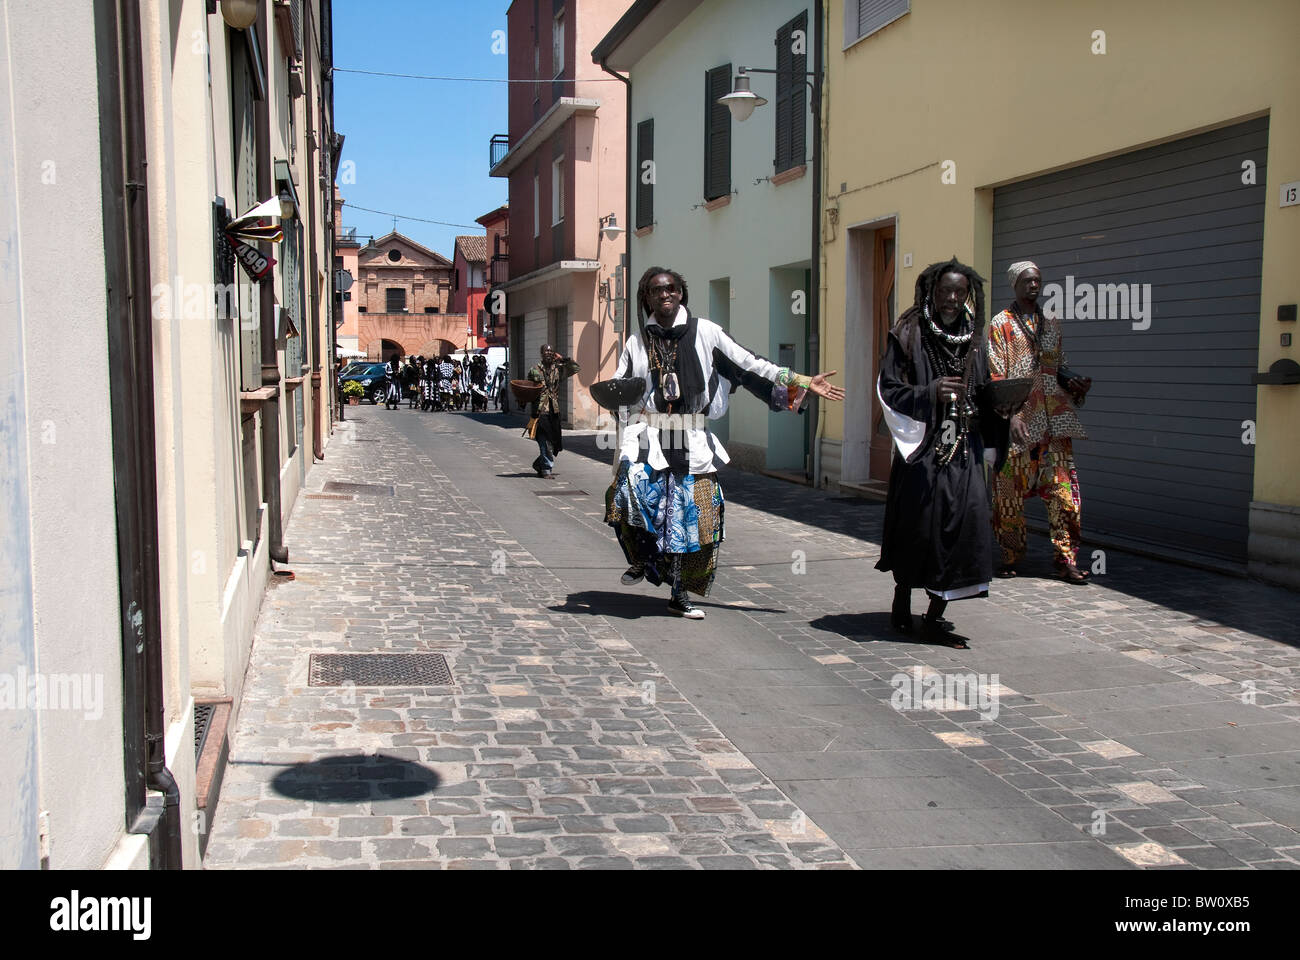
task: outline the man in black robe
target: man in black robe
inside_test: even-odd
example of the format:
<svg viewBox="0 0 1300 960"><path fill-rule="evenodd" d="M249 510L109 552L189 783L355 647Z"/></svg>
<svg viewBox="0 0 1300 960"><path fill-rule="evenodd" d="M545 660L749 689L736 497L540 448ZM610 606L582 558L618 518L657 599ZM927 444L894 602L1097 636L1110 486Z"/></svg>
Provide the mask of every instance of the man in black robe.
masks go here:
<svg viewBox="0 0 1300 960"><path fill-rule="evenodd" d="M895 442L878 570L893 571L896 587L890 623L908 635L915 630L909 605L911 589L925 588L931 603L921 622L923 639L965 649L968 645L942 616L949 600L986 595L993 574L990 505L985 472L986 456L994 471L1005 461L1008 441L1007 410L994 410L983 334L984 298L982 277L956 260L930 265L917 279L914 305L903 314L889 335L877 389Z"/></svg>

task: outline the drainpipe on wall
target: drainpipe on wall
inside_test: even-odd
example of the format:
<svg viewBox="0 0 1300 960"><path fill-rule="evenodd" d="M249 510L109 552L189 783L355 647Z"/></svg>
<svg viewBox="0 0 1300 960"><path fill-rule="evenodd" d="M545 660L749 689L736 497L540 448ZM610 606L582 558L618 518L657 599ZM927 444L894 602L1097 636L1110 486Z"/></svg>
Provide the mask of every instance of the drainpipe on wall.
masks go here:
<svg viewBox="0 0 1300 960"><path fill-rule="evenodd" d="M277 351L275 305L273 285L269 279L259 284L261 315L261 346L262 386L272 388L272 396L262 401L262 421L261 440L263 488L268 508L269 557L275 562L288 563L289 557L283 538L283 526L280 479L280 400L282 388ZM255 148L257 155L257 195L259 199L269 196L274 187L270 146L269 97L270 93L268 68L267 100L258 101L255 110ZM262 16L258 23L257 34L261 61L269 66L267 16Z"/></svg>
<svg viewBox="0 0 1300 960"><path fill-rule="evenodd" d="M179 789L165 762L165 709L160 592L150 264L145 118L139 3L132 0L97 0L94 7L101 114L101 141L110 368L120 374L110 380L123 668L123 708L127 830L149 836L151 866L160 869L182 869Z"/></svg>
<svg viewBox="0 0 1300 960"><path fill-rule="evenodd" d="M808 343L810 368L820 373L822 359L822 348L825 325L821 307L821 291L822 287L821 206L823 149L821 128L824 66L823 47L824 0L814 0L814 53L812 106L814 139L813 154L811 253L810 313L816 325L816 343ZM821 451L826 425L825 404L816 398L816 428L813 441L812 485L819 486L822 478Z"/></svg>
<svg viewBox="0 0 1300 960"><path fill-rule="evenodd" d="M603 59L599 64L602 70L625 84L625 218L626 226L624 284L625 296L623 329L619 336L619 346L620 354L626 338L628 329L635 315L630 308L633 297L631 293L633 286L631 282L632 273L631 240L634 228L634 223L632 210L633 178L629 173L629 164L633 163L632 142L633 132L632 109L632 84L630 76L624 76L609 68Z"/></svg>

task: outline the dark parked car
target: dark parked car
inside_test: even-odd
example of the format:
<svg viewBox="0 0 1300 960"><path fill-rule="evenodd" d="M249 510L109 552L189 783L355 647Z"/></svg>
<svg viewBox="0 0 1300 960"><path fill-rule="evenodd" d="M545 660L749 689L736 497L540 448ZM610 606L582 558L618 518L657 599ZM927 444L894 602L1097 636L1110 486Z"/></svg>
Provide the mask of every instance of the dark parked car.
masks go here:
<svg viewBox="0 0 1300 960"><path fill-rule="evenodd" d="M387 364L380 362L363 362L346 367L339 378L338 388L341 394L344 383L355 380L364 388L366 398L375 404L383 402L388 383L388 373Z"/></svg>

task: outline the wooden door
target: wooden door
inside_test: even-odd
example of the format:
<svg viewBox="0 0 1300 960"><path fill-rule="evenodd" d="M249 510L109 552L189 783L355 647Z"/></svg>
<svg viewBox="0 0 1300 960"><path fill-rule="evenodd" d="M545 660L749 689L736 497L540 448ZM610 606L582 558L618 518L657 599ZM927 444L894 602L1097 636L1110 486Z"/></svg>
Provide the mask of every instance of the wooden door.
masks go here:
<svg viewBox="0 0 1300 960"><path fill-rule="evenodd" d="M887 344L888 333L895 319L895 227L891 225L874 230L872 265L873 277L872 290L873 339L874 353L870 386L872 401L870 454L870 477L874 480L888 481L892 456L892 441L876 391L881 359Z"/></svg>

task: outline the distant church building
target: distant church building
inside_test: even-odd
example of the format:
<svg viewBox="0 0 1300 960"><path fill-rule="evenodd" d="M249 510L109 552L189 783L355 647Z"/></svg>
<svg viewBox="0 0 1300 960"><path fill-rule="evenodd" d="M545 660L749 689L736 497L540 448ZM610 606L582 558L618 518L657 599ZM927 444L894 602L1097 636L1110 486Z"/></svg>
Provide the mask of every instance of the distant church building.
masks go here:
<svg viewBox="0 0 1300 960"><path fill-rule="evenodd" d="M373 241L358 251L356 281L352 289L356 307L357 338L358 348L372 358L387 359L397 352L403 356L442 354L465 347L466 319L464 315L448 314L452 304L453 263L448 259L395 231Z"/></svg>

